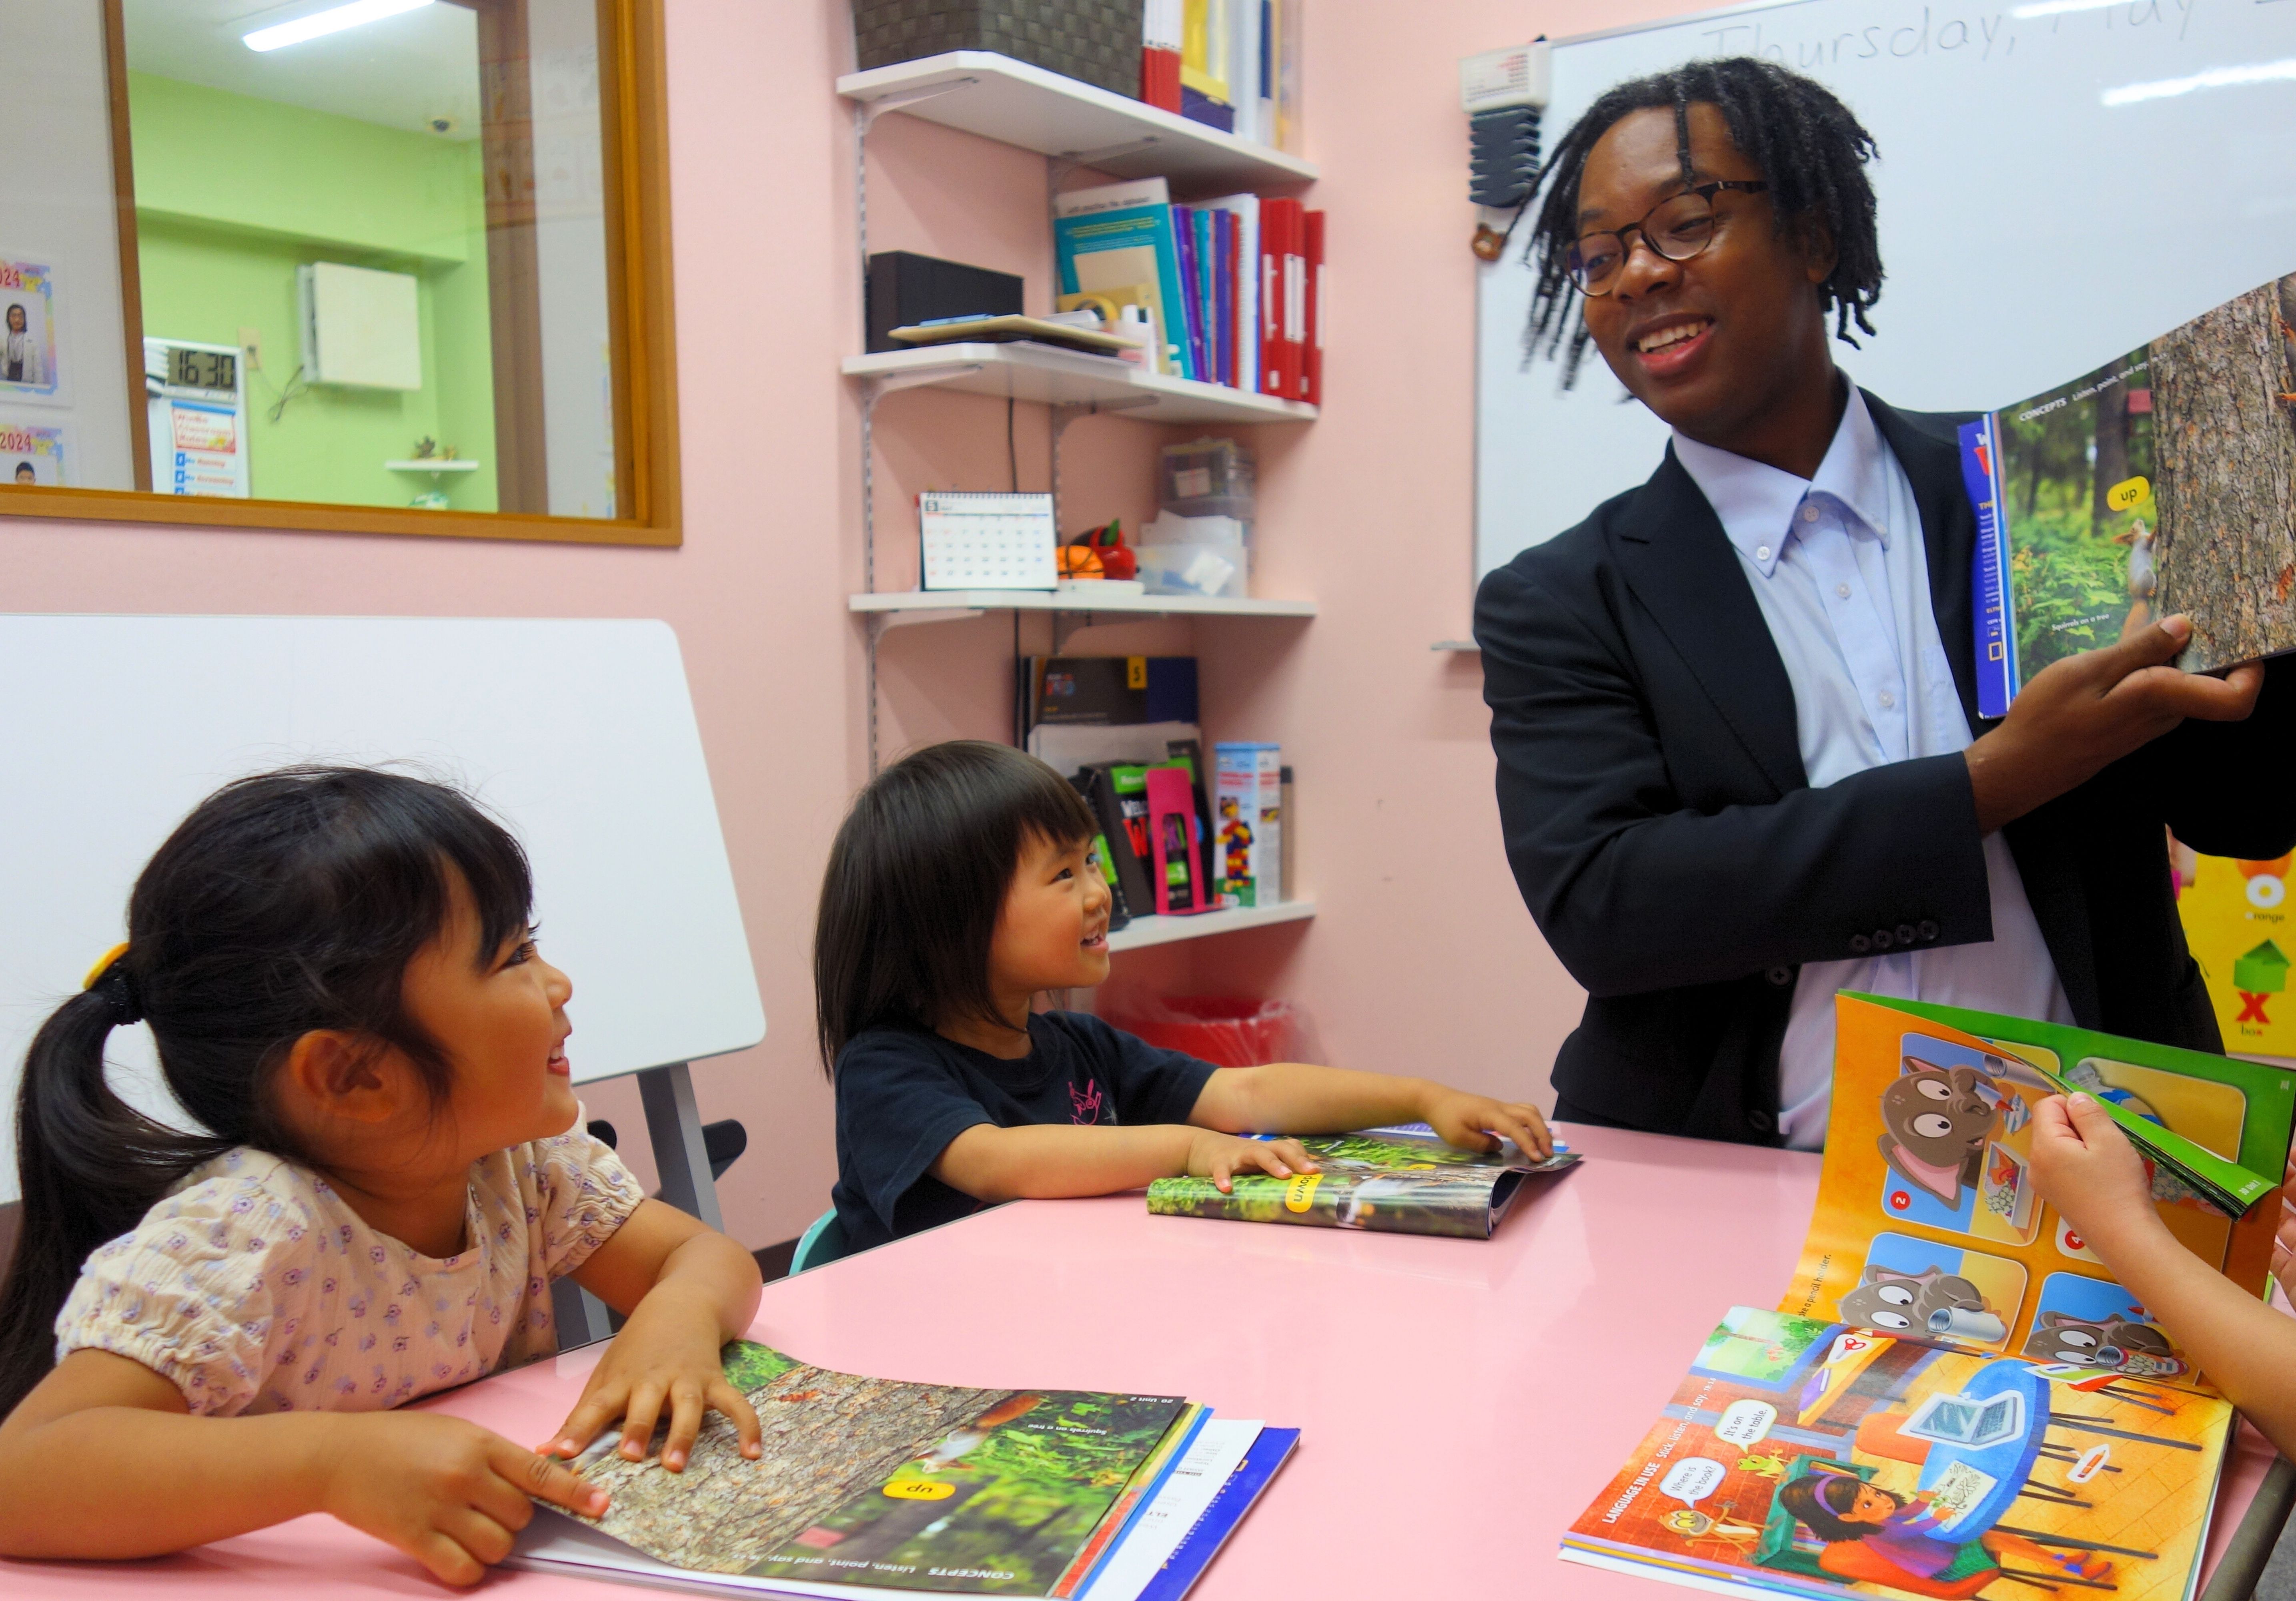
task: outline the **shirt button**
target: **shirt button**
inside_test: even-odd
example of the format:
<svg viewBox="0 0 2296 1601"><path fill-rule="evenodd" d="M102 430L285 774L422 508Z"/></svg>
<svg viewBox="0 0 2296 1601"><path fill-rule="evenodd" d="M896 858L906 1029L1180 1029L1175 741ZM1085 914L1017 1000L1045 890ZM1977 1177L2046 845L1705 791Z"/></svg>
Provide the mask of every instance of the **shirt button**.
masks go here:
<svg viewBox="0 0 2296 1601"><path fill-rule="evenodd" d="M1793 976L1792 970L1784 966L1775 966L1766 971L1765 976L1771 984L1783 987L1791 981Z"/></svg>
<svg viewBox="0 0 2296 1601"><path fill-rule="evenodd" d="M1769 559L1771 553L1770 547L1767 546L1757 546L1756 554L1757 561L1766 561Z"/></svg>
<svg viewBox="0 0 2296 1601"><path fill-rule="evenodd" d="M1900 945L1910 945L1915 941L1916 931L1913 925L1900 924L1896 931L1896 940Z"/></svg>
<svg viewBox="0 0 2296 1601"><path fill-rule="evenodd" d="M1877 700L1880 706L1884 710L1890 710L1896 703L1896 698L1891 692L1885 690L1878 694Z"/></svg>
<svg viewBox="0 0 2296 1601"><path fill-rule="evenodd" d="M1918 926L1918 932L1921 939L1925 941L1936 940L1939 934L1939 926L1933 920L1923 920Z"/></svg>
<svg viewBox="0 0 2296 1601"><path fill-rule="evenodd" d="M1870 950L1873 943L1866 934L1854 934L1849 941L1849 947L1854 953L1862 955Z"/></svg>
<svg viewBox="0 0 2296 1601"><path fill-rule="evenodd" d="M1809 522L1816 522L1820 517L1819 508L1813 505L1806 505L1803 508L1801 513L1803 521Z"/></svg>
<svg viewBox="0 0 2296 1601"><path fill-rule="evenodd" d="M1850 587L1845 583L1839 583L1835 587L1835 592L1838 597L1845 600L1849 598L1851 593Z"/></svg>
<svg viewBox="0 0 2296 1601"><path fill-rule="evenodd" d="M1883 929L1875 931L1872 937L1872 947L1878 951L1888 951L1893 943L1890 931Z"/></svg>
<svg viewBox="0 0 2296 1601"><path fill-rule="evenodd" d="M1749 1127L1759 1132L1767 1134L1774 1127L1775 1118L1767 1112L1758 1110L1748 1112L1747 1119Z"/></svg>

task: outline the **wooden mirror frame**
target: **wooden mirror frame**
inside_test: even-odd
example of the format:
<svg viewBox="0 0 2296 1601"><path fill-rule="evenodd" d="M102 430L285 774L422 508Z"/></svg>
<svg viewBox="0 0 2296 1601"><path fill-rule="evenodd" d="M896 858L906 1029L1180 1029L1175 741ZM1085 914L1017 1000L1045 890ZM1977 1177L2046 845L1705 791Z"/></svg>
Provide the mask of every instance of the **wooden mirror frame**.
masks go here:
<svg viewBox="0 0 2296 1601"><path fill-rule="evenodd" d="M678 460L662 0L597 0L611 347L616 376L614 421L619 515L612 520L556 516L527 512L473 512L166 495L148 491L11 486L0 498L0 515L54 520L258 530L673 546L682 543ZM130 406L144 394L140 282L122 0L103 0L113 165ZM148 434L139 410L131 419L132 449L138 484L151 482ZM455 0L485 14L493 0Z"/></svg>

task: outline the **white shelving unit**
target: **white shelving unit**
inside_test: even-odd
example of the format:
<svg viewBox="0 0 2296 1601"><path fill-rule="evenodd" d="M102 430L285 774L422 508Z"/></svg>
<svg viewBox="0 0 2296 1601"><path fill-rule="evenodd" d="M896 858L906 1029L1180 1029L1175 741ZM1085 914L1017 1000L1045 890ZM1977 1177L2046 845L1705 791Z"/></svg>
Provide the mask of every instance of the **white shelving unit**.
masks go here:
<svg viewBox="0 0 2296 1601"><path fill-rule="evenodd" d="M1152 915L1136 918L1126 929L1109 934L1109 948L1112 953L1314 918L1317 904L1312 900L1294 900L1262 907L1235 908L1189 916Z"/></svg>
<svg viewBox="0 0 2296 1601"><path fill-rule="evenodd" d="M996 610L1086 613L1108 618L1129 614L1292 618L1303 620L1316 615L1316 603L1308 601L1136 594L1093 595L1086 586L1066 590L959 590L889 592L851 595L848 599L850 612L920 622L954 620Z"/></svg>
<svg viewBox="0 0 2296 1601"><path fill-rule="evenodd" d="M1313 421L1316 406L1220 385L1143 372L1128 363L1028 341L949 344L851 357L841 365L845 375L882 384L894 380L899 387L931 386L1029 402L1113 413L1148 423L1255 423Z"/></svg>
<svg viewBox="0 0 2296 1601"><path fill-rule="evenodd" d="M1111 92L992 53L959 51L843 76L836 90L875 114L895 111L1056 158L1082 162L1121 178L1162 175L1182 184L1250 188L1312 183L1320 174L1312 163Z"/></svg>

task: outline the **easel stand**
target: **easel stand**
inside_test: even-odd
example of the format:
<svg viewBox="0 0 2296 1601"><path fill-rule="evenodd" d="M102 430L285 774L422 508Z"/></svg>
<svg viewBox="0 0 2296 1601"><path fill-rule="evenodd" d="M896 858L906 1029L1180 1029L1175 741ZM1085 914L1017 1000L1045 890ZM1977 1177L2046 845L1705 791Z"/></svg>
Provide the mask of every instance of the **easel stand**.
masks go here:
<svg viewBox="0 0 2296 1601"><path fill-rule="evenodd" d="M723 1229L722 1214L706 1151L688 1063L679 1062L636 1072L650 1142L661 1183L659 1199L716 1228ZM612 1332L608 1306L566 1277L553 1285L554 1308L561 1350L608 1338Z"/></svg>

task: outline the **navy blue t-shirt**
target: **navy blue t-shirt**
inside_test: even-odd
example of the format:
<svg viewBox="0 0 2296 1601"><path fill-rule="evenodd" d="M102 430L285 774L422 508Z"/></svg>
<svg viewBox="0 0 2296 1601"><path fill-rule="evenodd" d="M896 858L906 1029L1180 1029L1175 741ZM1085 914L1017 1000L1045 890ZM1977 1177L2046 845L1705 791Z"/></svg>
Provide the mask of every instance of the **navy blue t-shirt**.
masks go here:
<svg viewBox="0 0 2296 1601"><path fill-rule="evenodd" d="M834 1077L839 1176L831 1195L849 1249L865 1249L970 1214L982 1203L932 1178L928 1170L953 1139L972 1126L1185 1124L1215 1066L1178 1052L1155 1047L1088 1014L1054 1011L1029 1017L1030 1055L1007 1061L922 1030L872 1029L849 1042L838 1056Z"/></svg>

